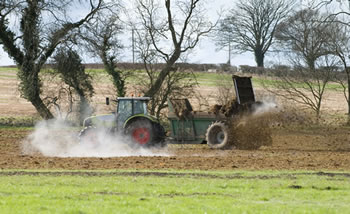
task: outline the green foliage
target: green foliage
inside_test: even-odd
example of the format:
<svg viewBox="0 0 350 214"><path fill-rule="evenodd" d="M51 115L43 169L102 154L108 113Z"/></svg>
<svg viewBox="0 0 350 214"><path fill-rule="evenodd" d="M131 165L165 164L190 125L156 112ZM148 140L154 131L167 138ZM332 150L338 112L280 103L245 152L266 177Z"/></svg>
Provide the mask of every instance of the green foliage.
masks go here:
<svg viewBox="0 0 350 214"><path fill-rule="evenodd" d="M53 57L54 61L53 68L57 73L59 73L63 81L68 85L74 89L79 96L84 97L93 97L94 91L92 84L92 77L85 72L85 66L81 63L81 59L79 55L74 51L70 49L60 49L57 54Z"/></svg>
<svg viewBox="0 0 350 214"><path fill-rule="evenodd" d="M117 4L108 9L114 13L109 13L105 10L104 13L94 17L94 19L89 22L81 32L79 35L85 42L85 48L91 53L95 56L98 56L101 60L104 66L105 71L111 76L112 82L115 87L116 91L116 95L119 97L124 97L126 93L126 83L127 73L124 71L117 68L117 57L123 47L119 39L119 35L123 32L122 31L121 21L118 16L120 8L118 4Z"/></svg>
<svg viewBox="0 0 350 214"><path fill-rule="evenodd" d="M54 118L48 107L41 97L41 92L42 83L39 77L39 73L49 57L51 57L58 45L64 42L74 29L78 28L86 22L94 14L100 9L104 3L100 0L91 2L91 8L84 18L80 19L76 22L73 22L74 18L68 17L66 12L72 5L78 3L73 1L57 1L53 4L47 2L42 0L34 0L30 1L2 1L0 4L0 39L4 49L15 62L19 69L18 74L20 81L19 87L22 97L31 102L42 118L47 119ZM20 20L19 26L16 24L17 20Z"/></svg>
<svg viewBox="0 0 350 214"><path fill-rule="evenodd" d="M16 36L8 27L9 24L8 19L7 19L3 17L0 20L0 44L3 45L3 49L11 56L15 59L16 63L17 61L21 62L23 59L23 55L20 51L16 46L15 44Z"/></svg>
<svg viewBox="0 0 350 214"><path fill-rule="evenodd" d="M144 172L140 171L128 172L116 171L112 172L104 171L83 172L73 171L69 173L48 171L39 173L35 176L35 172L30 172L26 175L6 176L6 171L0 171L0 209L5 213L36 213L40 212L55 213L201 213L333 213L347 213L350 207L350 189L348 173L325 173L303 172L251 172L247 171L233 172L195 172L191 171L181 172L168 171ZM16 173L15 170L8 173Z"/></svg>
<svg viewBox="0 0 350 214"><path fill-rule="evenodd" d="M128 75L126 74L127 72L117 69L116 64L113 57L111 57L108 59L103 60L104 65L105 69L107 72L112 78L112 82L116 89L117 95L119 97L124 97L126 94L126 79Z"/></svg>
<svg viewBox="0 0 350 214"><path fill-rule="evenodd" d="M79 118L80 124L87 116L91 116L92 110L88 100L92 97L94 93L94 89L92 85L92 77L85 72L85 67L82 65L80 57L76 52L70 49L60 49L57 54L53 57L54 61L53 66L54 71L58 73L65 84L74 89L75 93L78 95L80 100L79 105Z"/></svg>

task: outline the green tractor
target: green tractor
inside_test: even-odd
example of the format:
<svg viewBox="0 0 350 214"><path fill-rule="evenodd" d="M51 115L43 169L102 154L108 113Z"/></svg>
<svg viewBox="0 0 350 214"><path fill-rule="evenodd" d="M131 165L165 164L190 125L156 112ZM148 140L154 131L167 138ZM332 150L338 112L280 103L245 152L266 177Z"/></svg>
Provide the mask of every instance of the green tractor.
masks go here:
<svg viewBox="0 0 350 214"><path fill-rule="evenodd" d="M164 129L160 124L156 117L148 114L147 107L147 102L151 99L148 97L120 97L114 102L117 102L116 111L111 114L101 115L89 117L85 119L83 125L84 129L80 132L79 136L81 140L88 138L88 139L95 138L99 130L107 131L112 134L115 133L121 133L129 137L132 142L138 145L149 147L150 146L164 146L165 133ZM106 104L110 105L109 98L106 98Z"/></svg>
<svg viewBox="0 0 350 214"><path fill-rule="evenodd" d="M263 104L260 102L256 102L252 85L251 77L246 77L232 76L236 94L236 100L228 105L226 110L222 113L222 105L219 112L194 112L188 99L176 99L168 100L169 111L168 118L170 125L170 136L166 139L167 143L176 144L201 144L205 143L214 149L244 148L257 149L262 145L269 145L272 141L269 131L260 132L266 125L255 124L254 128L250 131L249 136L253 136L254 139L247 142L237 140L232 133L233 129L238 130L245 128L240 121L241 116L246 116L252 113L255 109ZM90 117L84 120L84 128L80 134L80 138L85 138L96 137L97 130L100 129L113 133L121 133L130 137L131 141L137 145L146 146L161 146L165 145L165 133L164 129L156 118L148 114L147 107L147 102L151 99L148 97L121 97L116 100L117 104L116 112L112 114L96 116ZM109 105L108 97L105 102Z"/></svg>

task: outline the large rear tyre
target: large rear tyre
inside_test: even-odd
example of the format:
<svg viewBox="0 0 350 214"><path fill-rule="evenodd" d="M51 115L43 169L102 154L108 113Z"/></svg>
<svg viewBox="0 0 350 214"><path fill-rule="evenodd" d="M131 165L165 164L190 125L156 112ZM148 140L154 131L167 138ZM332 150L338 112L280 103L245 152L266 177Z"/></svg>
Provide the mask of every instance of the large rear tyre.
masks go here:
<svg viewBox="0 0 350 214"><path fill-rule="evenodd" d="M211 124L207 130L206 135L206 139L208 146L214 149L228 149L232 147L230 139L231 140L229 136L229 132L228 128L224 123L220 122L213 122L215 123Z"/></svg>
<svg viewBox="0 0 350 214"><path fill-rule="evenodd" d="M161 126L157 127L155 124L148 120L144 119L140 119L133 121L129 124L127 126L125 130L126 135L130 137L133 143L140 146L147 147L153 146L160 145L163 140L164 140L164 132ZM158 133L161 132L163 133Z"/></svg>

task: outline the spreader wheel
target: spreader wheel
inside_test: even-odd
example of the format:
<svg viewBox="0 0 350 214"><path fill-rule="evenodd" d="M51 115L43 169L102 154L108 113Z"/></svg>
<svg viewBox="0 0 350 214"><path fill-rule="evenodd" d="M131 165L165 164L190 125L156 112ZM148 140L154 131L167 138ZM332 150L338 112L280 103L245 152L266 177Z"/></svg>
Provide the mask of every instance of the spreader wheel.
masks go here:
<svg viewBox="0 0 350 214"><path fill-rule="evenodd" d="M227 126L224 123L220 122L213 122L215 123L211 124L207 130L206 135L206 140L209 147L216 149L227 149L231 147L231 143L229 138L229 134Z"/></svg>

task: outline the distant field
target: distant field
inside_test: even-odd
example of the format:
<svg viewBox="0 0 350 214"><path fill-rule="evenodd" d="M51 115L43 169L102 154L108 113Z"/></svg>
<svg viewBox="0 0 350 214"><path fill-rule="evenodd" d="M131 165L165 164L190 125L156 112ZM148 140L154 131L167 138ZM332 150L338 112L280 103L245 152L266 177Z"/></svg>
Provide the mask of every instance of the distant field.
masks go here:
<svg viewBox="0 0 350 214"><path fill-rule="evenodd" d="M36 111L30 103L21 97L18 88L19 81L16 76L17 68L7 67L0 67L0 115L7 117L18 116L24 116L37 117ZM193 72L199 85L200 86L195 88L197 94L201 94L202 98L207 99L210 105L216 104L218 95L221 92L217 89L219 84L223 84L233 88L231 74L224 74L200 72ZM102 69L87 69L87 70L93 77L93 82L96 93L92 99L92 102L98 110L96 113L100 114L101 113L109 112L113 109L107 109L105 105L105 97L113 97L114 91L110 76ZM333 115L344 115L347 111L347 104L342 89L339 84L332 83L328 85L323 102L323 110ZM273 89L276 82L277 81L270 78L263 77L254 75L252 80L256 95L257 100L262 100L266 98L271 101L271 99L284 104L289 102L278 100L279 98L267 91L263 86L264 85ZM132 72L134 75L129 78L127 86L127 95L135 94L135 86L140 80L136 79L143 75L145 75L143 71L137 70ZM195 106L198 101L196 96L191 101L197 110L198 106ZM42 72L43 76L48 71ZM45 87L42 91L46 91Z"/></svg>
<svg viewBox="0 0 350 214"><path fill-rule="evenodd" d="M226 172L170 171L37 171L0 171L0 208L2 213L139 213L347 213L350 209L350 173L286 172L259 171L255 172L245 171Z"/></svg>
<svg viewBox="0 0 350 214"><path fill-rule="evenodd" d="M220 74L216 73L198 72L194 72L195 77L197 81L200 86L206 86L213 87L224 80L231 79L232 74L224 74L226 73ZM108 81L109 77L107 73L102 69L91 69L87 68L86 71L96 77L96 81L101 82ZM263 85L268 86L274 87L275 80L272 80L267 78L263 78L258 76L254 76L253 81L253 85L256 87L262 87ZM4 67L0 67L0 72L5 72L5 74L0 73L0 77L11 78L16 78L15 74L18 68ZM137 81L136 76L146 73L138 70L130 72L135 75L129 78L129 83L136 83ZM331 83L327 85L327 89L336 90L342 89L339 84ZM8 74L9 71L12 74Z"/></svg>
<svg viewBox="0 0 350 214"><path fill-rule="evenodd" d="M7 67L1 67L0 65L0 72L3 71L7 71L5 72L12 71L17 71L17 68Z"/></svg>

